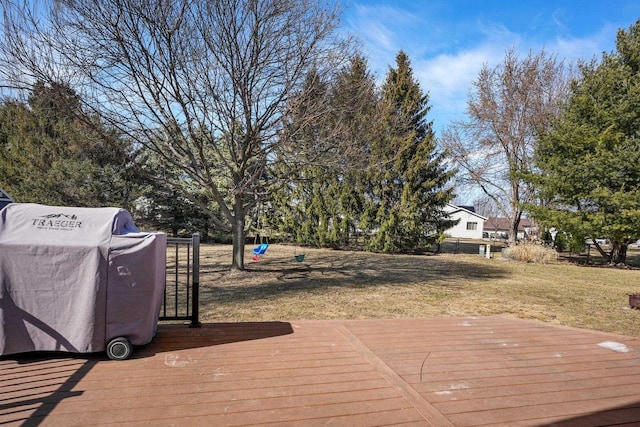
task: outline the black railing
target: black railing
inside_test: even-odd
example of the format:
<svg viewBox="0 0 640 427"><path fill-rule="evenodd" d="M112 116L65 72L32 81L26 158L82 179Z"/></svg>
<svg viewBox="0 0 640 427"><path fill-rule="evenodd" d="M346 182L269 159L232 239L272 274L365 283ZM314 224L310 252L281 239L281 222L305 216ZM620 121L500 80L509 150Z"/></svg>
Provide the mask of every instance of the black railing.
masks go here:
<svg viewBox="0 0 640 427"><path fill-rule="evenodd" d="M190 327L200 327L199 316L199 260L200 238L199 233L194 233L191 238L181 238L167 237L166 283L163 302L159 320L163 321L178 320L190 321Z"/></svg>

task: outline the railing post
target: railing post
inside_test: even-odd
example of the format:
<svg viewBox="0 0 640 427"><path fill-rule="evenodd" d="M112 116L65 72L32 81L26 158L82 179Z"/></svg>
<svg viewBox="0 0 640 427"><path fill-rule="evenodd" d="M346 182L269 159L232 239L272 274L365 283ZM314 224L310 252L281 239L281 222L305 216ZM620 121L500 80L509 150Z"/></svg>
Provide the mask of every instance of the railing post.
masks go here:
<svg viewBox="0 0 640 427"><path fill-rule="evenodd" d="M200 327L201 325L199 319L199 260L200 238L200 234L195 232L192 236L193 254L193 263L192 272L193 276L192 285L193 286L192 293L192 317L190 327Z"/></svg>
<svg viewBox="0 0 640 427"><path fill-rule="evenodd" d="M165 277L169 274L176 275L172 279L174 282L172 287L165 286L165 292L162 311L159 320L161 321L184 320L189 321L189 327L200 327L199 314L199 291L200 233L195 233L189 238L167 237L167 251L169 251L169 245L175 245L175 249L173 271L166 270ZM180 251L179 246L184 246L186 253L186 266L182 272L180 269ZM167 297L167 291L172 291L174 300L170 301ZM169 313L167 309L170 303L173 303L173 314ZM185 280L181 283L181 277Z"/></svg>

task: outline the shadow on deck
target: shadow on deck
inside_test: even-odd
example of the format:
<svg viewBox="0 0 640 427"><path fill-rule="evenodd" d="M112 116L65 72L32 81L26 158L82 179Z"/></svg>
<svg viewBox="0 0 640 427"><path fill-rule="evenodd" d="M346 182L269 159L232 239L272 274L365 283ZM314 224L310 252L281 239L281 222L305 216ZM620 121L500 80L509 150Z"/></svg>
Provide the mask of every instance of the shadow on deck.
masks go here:
<svg viewBox="0 0 640 427"><path fill-rule="evenodd" d="M100 354L77 355L37 353L0 357L0 425L168 425L182 423L193 425L318 425L323 424L372 426L396 424L449 426L496 425L524 425L597 426L640 423L640 339L502 317L419 319L226 323L206 324L199 328L188 328L182 325L161 325L152 343L136 349L133 359L115 362Z"/></svg>

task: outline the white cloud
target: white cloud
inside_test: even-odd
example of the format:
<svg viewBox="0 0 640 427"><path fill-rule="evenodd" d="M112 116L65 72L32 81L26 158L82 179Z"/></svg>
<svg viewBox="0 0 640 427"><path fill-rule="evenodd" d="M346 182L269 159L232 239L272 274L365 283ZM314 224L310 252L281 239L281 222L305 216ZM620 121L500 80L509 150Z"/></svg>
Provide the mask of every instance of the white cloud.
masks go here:
<svg viewBox="0 0 640 427"><path fill-rule="evenodd" d="M433 58L415 61L413 65L415 74L423 90L429 92L431 105L436 106L438 111L453 113L464 111L467 97L472 82L477 76L483 64L490 62L492 56L490 51L474 50L453 54L439 55Z"/></svg>
<svg viewBox="0 0 640 427"><path fill-rule="evenodd" d="M431 117L434 121L436 131L445 127L453 120L462 119L466 110L466 102L473 83L484 64L492 66L502 61L505 51L510 47L507 43L502 45L486 43L477 47L448 54L442 54L432 58L413 60L414 73L424 91L430 93Z"/></svg>
<svg viewBox="0 0 640 427"><path fill-rule="evenodd" d="M608 25L584 38L554 38L543 45L538 42L524 39L501 26L484 23L480 26L483 37L479 38L475 47L430 57L414 59L412 52L408 52L414 67L414 72L423 89L430 93L431 115L437 132L449 125L452 120L464 119L466 104L472 85L483 65L494 66L502 61L507 50L513 48L523 56L530 51L537 53L543 49L549 54L557 55L558 59L570 63L575 63L580 60L600 59L601 53L613 49L617 27L613 25Z"/></svg>
<svg viewBox="0 0 640 427"><path fill-rule="evenodd" d="M438 15L432 10L419 9L407 10L406 6L372 5L355 4L348 16L346 28L357 35L363 41L365 53L369 59L369 66L381 82L384 78L389 65L393 66L396 54L402 49L408 53L416 77L424 91L429 93L432 108L430 115L437 132L449 125L452 120L465 118L466 102L473 83L484 63L492 67L502 61L507 50L514 49L524 56L530 51L537 53L543 49L549 54L553 54L569 63L573 63L580 59L588 61L595 57L599 59L602 52L613 50L618 25L607 24L584 37L567 37L568 29L562 19L562 13L557 11L550 18L557 31L550 33L534 31L527 33L527 29L515 32L500 22L471 17L466 21L447 21L434 20ZM529 24L530 29L545 25L544 14L537 14Z"/></svg>
<svg viewBox="0 0 640 427"><path fill-rule="evenodd" d="M347 23L350 30L355 33L367 44L368 48L378 51L393 51L398 46L398 40L396 22L402 22L407 20L406 15L408 15L400 10L386 6L378 7L372 7L361 5L357 5L351 18Z"/></svg>
<svg viewBox="0 0 640 427"><path fill-rule="evenodd" d="M599 60L603 52L611 52L614 48L618 27L610 24L609 23L587 37L583 38L558 38L549 43L545 48L548 52L552 52L569 62L575 62L579 60L591 61L594 57Z"/></svg>
<svg viewBox="0 0 640 427"><path fill-rule="evenodd" d="M386 5L371 6L357 3L350 12L345 23L345 28L354 34L364 43L365 53L368 57L370 66L381 80L388 66L393 64L397 53L401 50L410 51L410 45L414 44L416 38L411 36L416 33L411 30L423 26L423 18L409 11L399 8Z"/></svg>

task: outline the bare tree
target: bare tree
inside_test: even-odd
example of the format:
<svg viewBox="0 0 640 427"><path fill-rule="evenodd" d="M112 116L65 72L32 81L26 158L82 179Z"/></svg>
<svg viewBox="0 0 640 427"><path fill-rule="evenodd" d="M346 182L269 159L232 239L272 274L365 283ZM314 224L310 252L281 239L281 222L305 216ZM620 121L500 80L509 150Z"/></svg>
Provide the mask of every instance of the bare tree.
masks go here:
<svg viewBox="0 0 640 427"><path fill-rule="evenodd" d="M474 200L473 204L476 210L476 213L486 217L492 217L497 216L497 209L494 200L488 196L483 194Z"/></svg>
<svg viewBox="0 0 640 427"><path fill-rule="evenodd" d="M467 104L468 120L455 123L444 132L441 141L460 170L459 180L466 185L474 185L493 201L498 211L510 220L511 230L509 237L510 244L515 242L524 204L534 202L534 188L525 178L533 169L533 157L537 134L549 127L551 121L566 100L570 73L561 61L543 51L535 55L530 53L522 59L514 50L508 50L502 63L492 68L485 64L473 84L473 91L470 95Z"/></svg>
<svg viewBox="0 0 640 427"><path fill-rule="evenodd" d="M217 227L233 235L233 268L244 269L244 236L250 225L250 213L266 189L266 168L274 150L295 140L281 124L290 99L304 91L304 79L312 69L320 75L330 72L346 59L348 51L334 35L339 21L340 6L336 3L311 0L58 0L35 12L27 6L7 5L4 17L4 39L0 46L5 62L0 72L4 78L18 81L23 77L51 80L68 79L98 113L113 126L139 143L160 155L167 165L184 171L177 180L167 173L165 184L189 196L188 187L199 186L219 208L215 210L198 198L191 200L210 214Z"/></svg>

